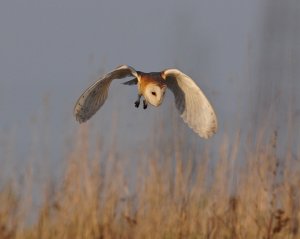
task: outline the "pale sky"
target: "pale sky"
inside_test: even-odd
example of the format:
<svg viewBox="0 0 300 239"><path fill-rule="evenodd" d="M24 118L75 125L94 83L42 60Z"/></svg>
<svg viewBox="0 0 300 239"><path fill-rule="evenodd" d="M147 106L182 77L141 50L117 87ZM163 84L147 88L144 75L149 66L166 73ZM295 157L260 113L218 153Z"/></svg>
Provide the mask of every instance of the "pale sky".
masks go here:
<svg viewBox="0 0 300 239"><path fill-rule="evenodd" d="M127 1L63 0L40 1L36 0L11 0L0 2L0 135L15 134L17 147L23 149L26 154L35 131L47 130L50 152L59 150L67 135L79 126L72 116L74 102L88 85L97 79L98 75L109 71L122 64L128 64L141 71L158 71L170 67L176 67L192 77L201 87L215 107L219 118L221 134L211 141L216 143L224 130L233 131L237 124L252 128L254 113L265 110L257 107L262 101L265 108L274 98L283 97L278 105L286 110L289 104L289 98L284 98L292 95L294 100L292 107L295 113L299 115L299 97L295 92L300 90L299 85L300 73L296 63L300 59L299 22L300 3L296 1L284 1L258 0L205 0L183 1L179 0L151 1L131 0ZM137 89L120 85L121 81L112 84L109 98L102 109L92 118L91 123L102 132L108 132L112 122L112 115L117 115L118 133L118 144L124 147L136 147L147 140L149 127L154 118L167 112L170 107L174 107L173 95L169 93L161 109L151 108L146 111L133 107ZM269 93L261 93L261 87L271 87ZM199 144L207 144L203 140L199 139ZM286 111L278 110L282 115ZM284 120L279 122L284 126Z"/></svg>

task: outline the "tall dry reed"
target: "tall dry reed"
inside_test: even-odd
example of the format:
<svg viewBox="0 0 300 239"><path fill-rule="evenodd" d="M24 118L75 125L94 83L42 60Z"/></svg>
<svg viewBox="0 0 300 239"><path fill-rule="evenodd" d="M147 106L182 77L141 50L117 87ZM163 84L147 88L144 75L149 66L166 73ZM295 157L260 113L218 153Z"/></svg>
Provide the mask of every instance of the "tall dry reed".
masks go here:
<svg viewBox="0 0 300 239"><path fill-rule="evenodd" d="M246 148L242 146L239 133L234 137L224 136L218 152L213 157L210 148L204 147L199 149L199 141L188 140L184 130L177 126L175 121L174 131L167 135L160 135L158 128L146 148L137 153L141 156L132 166L129 160L112 151L104 155L101 143L96 143L97 147L91 147L88 126L82 126L75 136L64 162L65 166L62 176L57 180L48 180L39 192L42 204L36 209L36 216L31 218L34 198L32 194L34 183L33 173L29 165L23 181L13 180L1 187L0 196L0 238L46 238L129 238L239 238L244 239L251 238L300 238L299 225L300 216L299 201L300 176L298 163L299 155L295 156L289 151L281 157L278 156L278 136L275 131L271 137L266 137L262 131L256 140L248 139Z"/></svg>

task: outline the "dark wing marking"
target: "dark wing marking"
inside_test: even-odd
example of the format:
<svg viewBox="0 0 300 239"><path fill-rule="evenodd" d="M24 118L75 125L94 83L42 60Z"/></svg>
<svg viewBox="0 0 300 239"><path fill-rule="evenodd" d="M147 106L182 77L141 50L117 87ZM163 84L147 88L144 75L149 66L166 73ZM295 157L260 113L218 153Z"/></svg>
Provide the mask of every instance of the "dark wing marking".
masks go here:
<svg viewBox="0 0 300 239"><path fill-rule="evenodd" d="M134 78L134 79L127 81L122 84L126 85L136 85L138 82L137 78Z"/></svg>

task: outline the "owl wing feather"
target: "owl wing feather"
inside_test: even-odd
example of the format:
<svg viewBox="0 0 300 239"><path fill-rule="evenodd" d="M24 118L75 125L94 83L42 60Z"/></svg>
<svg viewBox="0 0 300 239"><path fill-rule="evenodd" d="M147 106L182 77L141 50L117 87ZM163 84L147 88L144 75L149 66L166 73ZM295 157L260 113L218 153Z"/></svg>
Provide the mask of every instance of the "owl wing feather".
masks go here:
<svg viewBox="0 0 300 239"><path fill-rule="evenodd" d="M207 138L211 137L212 135L216 133L218 126L217 118L213 108L208 100L202 91L196 83L188 76L183 73L177 69L166 69L163 73L163 77L166 81L168 88L174 93L176 107L184 121L188 124L188 126L194 130L200 137Z"/></svg>
<svg viewBox="0 0 300 239"><path fill-rule="evenodd" d="M125 77L130 76L138 77L137 72L131 67L126 65L122 65L99 79L93 84L88 88L87 88L77 101L74 108L74 115L77 121L80 123L84 122L91 118L100 108L104 103L107 98L108 94L109 87L113 79L120 79Z"/></svg>

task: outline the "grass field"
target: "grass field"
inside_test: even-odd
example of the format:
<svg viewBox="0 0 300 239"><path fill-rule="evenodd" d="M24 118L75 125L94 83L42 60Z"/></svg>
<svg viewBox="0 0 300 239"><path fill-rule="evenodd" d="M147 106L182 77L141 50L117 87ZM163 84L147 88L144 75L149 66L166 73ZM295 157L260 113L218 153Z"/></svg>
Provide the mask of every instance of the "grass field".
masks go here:
<svg viewBox="0 0 300 239"><path fill-rule="evenodd" d="M178 238L239 238L243 239L264 238L300 238L299 226L300 214L299 206L300 202L299 191L300 185L299 154L295 156L290 149L286 149L279 158L277 131L268 136L262 131L257 135L255 140L249 136L246 146L241 147L239 133L232 139L224 135L217 153L213 157L210 148L197 148L197 143L189 142L179 128L165 138L158 134L153 134L146 151L136 152L141 156L132 166L129 160L115 153L113 144L107 153L102 153L103 149L100 143L96 143L97 147L91 147L90 130L87 126L83 126L75 133L62 163L64 167L62 175L55 180L50 179L45 182L38 192L40 203L35 216L31 216L34 206L33 192L35 185L34 172L29 164L22 179L13 178L0 188L0 238L6 239L15 238L69 238L129 238L163 238L167 239Z"/></svg>

